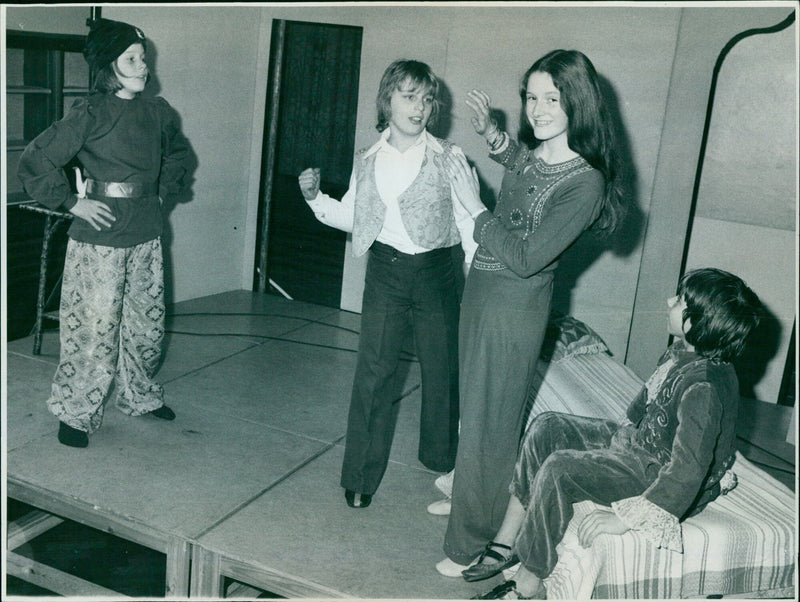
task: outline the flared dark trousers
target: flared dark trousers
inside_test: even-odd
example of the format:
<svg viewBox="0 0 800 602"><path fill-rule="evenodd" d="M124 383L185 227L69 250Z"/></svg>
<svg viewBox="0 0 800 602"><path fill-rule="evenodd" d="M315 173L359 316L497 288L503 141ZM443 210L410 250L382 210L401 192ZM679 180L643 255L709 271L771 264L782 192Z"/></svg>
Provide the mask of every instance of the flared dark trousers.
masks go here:
<svg viewBox="0 0 800 602"><path fill-rule="evenodd" d="M401 369L401 355L407 335L412 330L421 371L421 412L418 458L428 469L445 473L454 467L458 440L459 403L458 386L458 330L459 308L452 248L438 249L416 255L402 254L390 246L376 242L370 249L366 272L357 363L349 412L341 486L358 493L373 494L380 484L388 463L406 370Z"/></svg>

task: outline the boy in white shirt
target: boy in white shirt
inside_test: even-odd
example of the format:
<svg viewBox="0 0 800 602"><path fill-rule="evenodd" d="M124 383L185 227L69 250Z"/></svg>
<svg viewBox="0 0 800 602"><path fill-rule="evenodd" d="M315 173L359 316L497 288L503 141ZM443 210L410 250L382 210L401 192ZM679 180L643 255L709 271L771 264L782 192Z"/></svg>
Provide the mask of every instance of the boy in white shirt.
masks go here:
<svg viewBox="0 0 800 602"><path fill-rule="evenodd" d="M459 406L458 383L458 325L459 307L452 247L462 243L467 270L477 245L473 240L473 220L455 197L444 165L444 157L464 152L448 141L436 138L426 128L438 111L438 81L428 65L414 60L397 60L388 67L381 80L377 97L379 141L356 154L348 191L339 202L320 192L320 168L307 168L298 179L303 196L321 223L352 233L355 256L369 252L362 306L361 334L349 416L341 483L350 507L368 507L387 467L399 407L397 375L405 335L412 326L421 370L422 402L418 459L431 470L447 473L454 466L458 437Z"/></svg>

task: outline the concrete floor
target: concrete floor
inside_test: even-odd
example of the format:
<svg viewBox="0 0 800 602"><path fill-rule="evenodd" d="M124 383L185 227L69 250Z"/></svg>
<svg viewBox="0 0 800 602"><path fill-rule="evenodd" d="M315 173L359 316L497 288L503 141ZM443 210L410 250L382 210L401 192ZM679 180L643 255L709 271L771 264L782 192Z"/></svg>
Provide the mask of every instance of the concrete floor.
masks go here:
<svg viewBox="0 0 800 602"><path fill-rule="evenodd" d="M426 505L441 497L433 484L436 475L417 461L419 406L419 368L410 353L390 465L369 509L348 509L338 482L359 327L357 314L239 290L177 304L168 320L164 360L157 379L165 385L166 403L176 411L177 419L170 424L150 417L130 418L107 405L103 427L91 436L88 449L67 448L56 441L57 421L44 407L58 356L58 333L45 332L41 356L33 356L30 337L8 344L8 396L7 475L47 494L48 499L77 501L151 531L181 537L205 549L277 576L274 589L252 583L277 596L300 592L372 598L467 598L490 589L500 578L477 584L441 577L433 567L443 556L441 549L447 518L427 514Z"/></svg>

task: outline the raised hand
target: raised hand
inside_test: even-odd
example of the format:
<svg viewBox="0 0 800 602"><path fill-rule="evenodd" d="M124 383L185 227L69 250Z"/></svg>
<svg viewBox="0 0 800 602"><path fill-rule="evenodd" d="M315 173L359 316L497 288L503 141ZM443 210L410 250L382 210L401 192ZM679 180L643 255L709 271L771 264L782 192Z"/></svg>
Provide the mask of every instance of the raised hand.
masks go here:
<svg viewBox="0 0 800 602"><path fill-rule="evenodd" d="M498 129L496 122L491 118L491 99L483 90L473 90L467 93L466 103L473 111L475 115L471 120L474 128L477 133L483 136L488 140L492 139L496 136Z"/></svg>
<svg viewBox="0 0 800 602"><path fill-rule="evenodd" d="M449 153L445 159L444 166L450 178L452 188L457 198L471 216L479 212L484 210L485 206L480 199L480 193L479 182L476 169L470 167L465 156L459 154Z"/></svg>
<svg viewBox="0 0 800 602"><path fill-rule="evenodd" d="M298 180L299 185L304 198L309 201L315 199L320 189L320 168L307 168L299 175Z"/></svg>

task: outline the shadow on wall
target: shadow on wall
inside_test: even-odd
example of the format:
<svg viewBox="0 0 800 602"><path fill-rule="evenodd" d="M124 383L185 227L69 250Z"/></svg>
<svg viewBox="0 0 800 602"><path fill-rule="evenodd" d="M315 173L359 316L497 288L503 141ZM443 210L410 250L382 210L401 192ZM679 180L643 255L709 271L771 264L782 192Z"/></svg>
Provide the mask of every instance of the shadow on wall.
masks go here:
<svg viewBox="0 0 800 602"><path fill-rule="evenodd" d="M438 96L439 100L439 110L433 123L430 123L428 129L431 134L440 138L447 139L452 126L452 108L454 104L452 93L449 87L440 79Z"/></svg>
<svg viewBox="0 0 800 602"><path fill-rule="evenodd" d="M626 209L626 214L614 233L607 237L600 237L590 232L584 233L562 256L555 278L553 301L553 308L569 315L571 306L571 293L581 275L603 254L608 251L619 257L629 256L638 246L644 230L645 217L639 204L638 173L632 157L630 137L624 125L621 114L618 95L609 81L603 75L599 76L601 89L616 137L623 190L623 203Z"/></svg>
<svg viewBox="0 0 800 602"><path fill-rule="evenodd" d="M173 302L174 296L174 271L171 250L174 237L169 217L177 205L187 203L193 200L194 196L193 187L195 179L194 175L199 164L199 160L189 140L189 153L184 163L185 173L183 180L183 189L179 194L162 197L162 219L163 223L162 242L164 261L164 272L165 302L168 307ZM142 95L151 98L159 96L161 86L157 76L157 48L153 42L148 39L146 52L150 75L147 86ZM173 107L179 115L179 126L183 132L182 121L176 107Z"/></svg>
<svg viewBox="0 0 800 602"><path fill-rule="evenodd" d="M776 356L781 339L782 326L776 315L765 307L759 327L751 333L746 346L742 354L734 364L739 380L741 396L753 399L757 399L755 387L763 377L770 362ZM767 402L774 403L778 399L761 399Z"/></svg>
<svg viewBox="0 0 800 602"><path fill-rule="evenodd" d="M440 102L440 109L435 122L429 128L430 133L437 137L447 139L452 125L452 109L455 102L450 88L440 80L439 96ZM490 211L493 211L496 203L496 198L492 189L479 173L478 175L481 199ZM492 115L501 130L507 130L507 120L505 115L501 110L493 109Z"/></svg>

